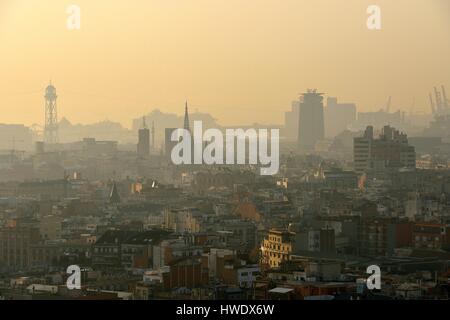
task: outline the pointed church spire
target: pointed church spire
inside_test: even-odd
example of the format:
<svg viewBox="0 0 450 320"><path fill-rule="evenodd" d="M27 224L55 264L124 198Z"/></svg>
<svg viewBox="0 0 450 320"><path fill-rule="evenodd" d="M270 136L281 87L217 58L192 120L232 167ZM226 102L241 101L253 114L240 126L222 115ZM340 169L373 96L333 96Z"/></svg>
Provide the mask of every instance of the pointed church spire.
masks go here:
<svg viewBox="0 0 450 320"><path fill-rule="evenodd" d="M185 108L184 123L184 129L188 130L189 131L190 131L189 124L189 119L188 108L188 104L186 100L185 104Z"/></svg>
<svg viewBox="0 0 450 320"><path fill-rule="evenodd" d="M120 198L115 181L113 181L112 189L111 190L109 199L110 203L114 203L115 204L120 203Z"/></svg>

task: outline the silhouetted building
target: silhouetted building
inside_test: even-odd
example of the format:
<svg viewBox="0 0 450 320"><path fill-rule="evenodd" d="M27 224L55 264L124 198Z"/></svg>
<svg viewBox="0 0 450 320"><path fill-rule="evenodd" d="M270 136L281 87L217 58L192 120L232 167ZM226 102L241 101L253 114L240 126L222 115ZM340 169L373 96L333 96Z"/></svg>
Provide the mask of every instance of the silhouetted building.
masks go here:
<svg viewBox="0 0 450 320"><path fill-rule="evenodd" d="M429 127L424 130L423 135L427 137L446 137L450 136L450 115L435 115L434 120L430 122Z"/></svg>
<svg viewBox="0 0 450 320"><path fill-rule="evenodd" d="M145 118L144 116L143 120L143 124L142 128L138 130L138 136L137 153L139 157L148 157L150 153L150 130L146 127Z"/></svg>
<svg viewBox="0 0 450 320"><path fill-rule="evenodd" d="M173 147L179 142L177 141L173 141L171 140L171 136L174 130L178 129L176 128L166 128L165 131L165 155L166 159L170 164L171 162L171 154ZM183 129L190 131L190 125L188 107L187 101L186 100L185 107ZM193 158L193 152L194 144L192 140L191 141L191 155ZM190 138L193 139L193 137Z"/></svg>
<svg viewBox="0 0 450 320"><path fill-rule="evenodd" d="M356 123L356 127L361 129L367 127L367 126L380 127L384 126L385 124L389 124L395 127L400 128L404 126L404 113L399 111L395 112L388 112L384 110L380 110L375 112L358 112L358 118Z"/></svg>
<svg viewBox="0 0 450 320"><path fill-rule="evenodd" d="M29 247L34 243L38 242L40 238L39 234L39 230L37 227L23 226L15 226L0 228L0 270L4 269L9 270L26 270L30 265L31 257Z"/></svg>
<svg viewBox="0 0 450 320"><path fill-rule="evenodd" d="M26 181L19 184L17 188L17 196L24 196L40 198L46 198L58 200L67 197L70 187L69 182L65 179L60 179L56 180L36 181Z"/></svg>
<svg viewBox="0 0 450 320"><path fill-rule="evenodd" d="M324 121L323 98L322 93L319 93L315 90L309 90L302 95L302 100L300 104L299 117L299 129L298 140L300 148L308 149L312 149L318 141L324 139Z"/></svg>
<svg viewBox="0 0 450 320"><path fill-rule="evenodd" d="M367 256L384 256L392 254L395 248L406 247L411 246L412 233L412 227L410 223L405 221L401 221L395 218L380 218L372 217L370 218L364 218L359 221L357 232L357 245L359 254Z"/></svg>
<svg viewBox="0 0 450 320"><path fill-rule="evenodd" d="M335 252L335 231L331 228L323 228L316 230L310 230L308 233L308 250L312 252L331 253Z"/></svg>

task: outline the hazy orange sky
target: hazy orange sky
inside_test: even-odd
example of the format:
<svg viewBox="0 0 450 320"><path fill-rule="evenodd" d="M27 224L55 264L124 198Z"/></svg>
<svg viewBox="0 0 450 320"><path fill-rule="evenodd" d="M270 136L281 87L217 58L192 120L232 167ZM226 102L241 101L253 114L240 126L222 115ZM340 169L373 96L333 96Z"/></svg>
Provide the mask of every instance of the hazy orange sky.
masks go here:
<svg viewBox="0 0 450 320"><path fill-rule="evenodd" d="M316 88L343 101L357 103L359 110L377 110L385 104L389 95L393 95L393 107L409 111L414 97L416 101L415 111L429 111L427 95L433 86L445 84L450 94L450 0L69 0L0 0L0 123L43 123L43 90L51 78L58 91L59 117L66 117L73 122L93 122L107 119L120 122L129 127L132 119L157 108L165 112L183 113L184 99L190 100L191 110L211 113L221 124L282 123L284 111L290 110L291 101L307 88ZM382 8L382 31L371 31L366 28L367 6L377 4ZM66 28L66 8L70 3L81 6L81 31L71 31Z"/></svg>

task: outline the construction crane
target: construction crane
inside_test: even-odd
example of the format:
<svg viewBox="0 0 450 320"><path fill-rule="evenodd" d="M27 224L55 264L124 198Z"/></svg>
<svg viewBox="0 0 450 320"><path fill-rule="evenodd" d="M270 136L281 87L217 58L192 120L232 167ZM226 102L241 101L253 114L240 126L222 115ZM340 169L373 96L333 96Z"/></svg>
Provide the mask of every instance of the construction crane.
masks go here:
<svg viewBox="0 0 450 320"><path fill-rule="evenodd" d="M432 115L436 115L436 110L432 95L430 92L429 97L430 101L430 105L432 113Z"/></svg>
<svg viewBox="0 0 450 320"><path fill-rule="evenodd" d="M434 87L436 108L436 112L440 114L441 114L443 110L444 112L443 108L442 99L441 93L436 89L438 88Z"/></svg>

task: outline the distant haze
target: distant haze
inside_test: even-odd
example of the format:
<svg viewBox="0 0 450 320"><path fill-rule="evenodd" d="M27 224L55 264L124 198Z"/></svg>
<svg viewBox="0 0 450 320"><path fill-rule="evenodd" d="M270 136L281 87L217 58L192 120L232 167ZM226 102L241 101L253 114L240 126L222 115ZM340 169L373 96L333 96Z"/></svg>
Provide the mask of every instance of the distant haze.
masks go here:
<svg viewBox="0 0 450 320"><path fill-rule="evenodd" d="M0 0L0 123L42 123L44 115L43 90L51 79L58 92L59 118L65 117L74 123L88 123L109 119L130 127L132 120L157 108L164 112L182 114L185 100L189 100L192 111L210 113L223 125L247 123L282 123L284 113L299 93L309 88L316 88L344 102L355 102L360 111L377 110L385 104L388 96L392 96L392 106L409 112L415 97L414 111L429 112L427 96L434 86L445 84L450 94L450 0L159 0ZM373 3L382 8L382 31L369 31L366 27L366 9ZM69 31L66 27L66 6L77 3L81 8L81 31Z"/></svg>

